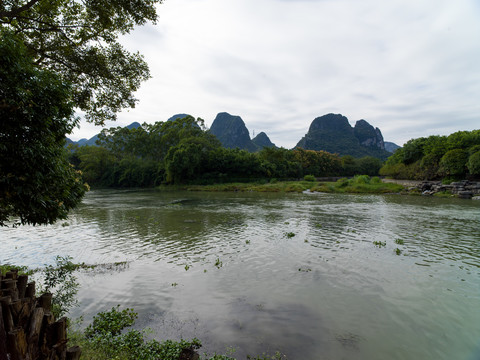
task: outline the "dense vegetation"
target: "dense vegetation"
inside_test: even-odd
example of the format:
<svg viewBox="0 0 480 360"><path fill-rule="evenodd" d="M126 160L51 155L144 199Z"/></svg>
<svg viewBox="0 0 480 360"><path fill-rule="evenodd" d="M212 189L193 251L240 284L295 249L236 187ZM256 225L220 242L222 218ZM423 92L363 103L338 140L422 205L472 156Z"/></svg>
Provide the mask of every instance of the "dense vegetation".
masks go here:
<svg viewBox="0 0 480 360"><path fill-rule="evenodd" d="M145 124L137 128L114 128L103 130L99 137L99 146L70 147L70 160L83 174L84 180L93 186L106 187L145 187L163 184L183 184L187 183L206 184L265 179L298 179L310 174L319 177L330 176L349 176L359 173L376 176L382 164L381 160L371 157L356 159L351 156L342 157L323 151L304 150L300 148L289 150L282 148L266 148L256 153L251 153L244 150L223 148L215 136L205 130L203 120L188 116L182 119L152 124Z"/></svg>
<svg viewBox="0 0 480 360"><path fill-rule="evenodd" d="M480 130L474 130L472 131L460 131L447 136L430 136L426 138L419 138L410 140L401 148L396 150L394 154L389 158L381 169L379 174L400 179L425 180L441 179L452 180L468 178L476 178L480 177Z"/></svg>
<svg viewBox="0 0 480 360"><path fill-rule="evenodd" d="M52 223L57 219L66 217L69 210L79 203L86 189L78 172L73 169L68 162L63 149L65 134L70 133L76 124L73 111L74 105L71 98L72 88L67 84L54 72L35 67L27 49L14 34L8 31L2 31L0 45L0 226L5 225L11 217L16 217L21 224L45 224Z"/></svg>
<svg viewBox="0 0 480 360"><path fill-rule="evenodd" d="M87 120L101 125L106 120L115 120L117 112L126 107L134 107L137 100L133 95L143 81L149 78L149 69L142 56L125 50L118 41L118 36L128 34L135 26L157 21L156 5L162 0L132 1L120 0L77 1L73 0L43 1L39 0L12 0L0 2L0 227L5 225L15 218L22 224L48 224L65 217L70 209L76 206L81 200L86 188L80 181L80 176L68 163L63 149L65 138L78 122L74 110L81 109Z"/></svg>

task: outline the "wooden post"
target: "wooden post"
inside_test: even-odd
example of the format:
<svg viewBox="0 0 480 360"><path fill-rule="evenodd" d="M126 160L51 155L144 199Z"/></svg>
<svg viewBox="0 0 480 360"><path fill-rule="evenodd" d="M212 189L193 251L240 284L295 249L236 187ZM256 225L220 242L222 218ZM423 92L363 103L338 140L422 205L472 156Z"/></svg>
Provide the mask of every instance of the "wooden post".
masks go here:
<svg viewBox="0 0 480 360"><path fill-rule="evenodd" d="M18 327L8 333L7 340L7 348L12 360L24 360L26 356L27 352L27 343L25 333L23 329Z"/></svg>
<svg viewBox="0 0 480 360"><path fill-rule="evenodd" d="M2 306L2 311L3 321L6 334L7 333L12 330L13 330L14 325L12 315L10 309L11 299L10 295L5 297L1 297L0 299L0 303Z"/></svg>
<svg viewBox="0 0 480 360"><path fill-rule="evenodd" d="M8 360L7 357L7 340L5 328L3 318L2 303L0 303L0 360Z"/></svg>
<svg viewBox="0 0 480 360"><path fill-rule="evenodd" d="M79 346L75 346L73 347L69 347L71 348L67 349L66 356L66 360L79 360L81 355L81 349Z"/></svg>
<svg viewBox="0 0 480 360"><path fill-rule="evenodd" d="M25 297L34 298L35 298L35 281L28 283L25 294Z"/></svg>
<svg viewBox="0 0 480 360"><path fill-rule="evenodd" d="M17 281L17 287L19 295L19 298L22 299L26 296L25 295L28 279L28 275L19 275Z"/></svg>
<svg viewBox="0 0 480 360"><path fill-rule="evenodd" d="M50 293L44 293L38 298L40 307L44 308L44 310L50 312L51 310L52 298L52 294Z"/></svg>

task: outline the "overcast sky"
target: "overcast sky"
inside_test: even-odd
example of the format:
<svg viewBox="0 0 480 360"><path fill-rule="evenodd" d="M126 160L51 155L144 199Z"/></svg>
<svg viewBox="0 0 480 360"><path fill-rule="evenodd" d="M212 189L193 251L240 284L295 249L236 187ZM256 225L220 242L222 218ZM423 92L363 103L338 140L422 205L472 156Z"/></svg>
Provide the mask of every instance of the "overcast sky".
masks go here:
<svg viewBox="0 0 480 360"><path fill-rule="evenodd" d="M352 127L359 118L382 130L384 139L401 145L412 138L437 134L444 135L460 130L480 129L480 1L475 0L167 0L157 8L160 16L158 24L140 27L121 41L128 49L142 53L150 66L152 78L144 83L136 95L140 101L134 109L120 113L118 121L110 126L123 126L135 121L152 123L166 120L176 113L185 113L205 119L207 127L211 125L217 113L225 112L242 117L251 135L264 131L276 145L291 148L304 136L314 118L329 113L340 113L348 118ZM81 128L75 130L72 139L89 138L102 129L82 122Z"/></svg>

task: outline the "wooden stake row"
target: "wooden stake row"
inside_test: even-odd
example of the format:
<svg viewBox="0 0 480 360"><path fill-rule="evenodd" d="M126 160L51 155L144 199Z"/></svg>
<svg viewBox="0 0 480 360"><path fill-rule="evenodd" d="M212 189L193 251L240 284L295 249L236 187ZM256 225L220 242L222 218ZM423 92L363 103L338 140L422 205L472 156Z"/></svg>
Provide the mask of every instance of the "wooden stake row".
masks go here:
<svg viewBox="0 0 480 360"><path fill-rule="evenodd" d="M3 275L0 271L0 360L76 360L80 358L81 350L78 346L67 349L67 321L65 317L56 321L52 312L52 294L46 293L37 298L35 294L35 282L28 282L28 275L18 275L18 270L13 270Z"/></svg>

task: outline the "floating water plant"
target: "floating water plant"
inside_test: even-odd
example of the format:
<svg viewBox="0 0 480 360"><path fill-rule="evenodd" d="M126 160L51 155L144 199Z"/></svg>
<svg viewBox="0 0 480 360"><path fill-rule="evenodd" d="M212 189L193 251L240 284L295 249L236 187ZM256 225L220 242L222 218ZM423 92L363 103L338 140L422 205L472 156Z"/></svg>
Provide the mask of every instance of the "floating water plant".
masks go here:
<svg viewBox="0 0 480 360"><path fill-rule="evenodd" d="M404 240L397 238L399 239L395 239L395 243L399 245L403 245L404 244Z"/></svg>
<svg viewBox="0 0 480 360"><path fill-rule="evenodd" d="M179 284L175 282L170 285L173 287L175 287Z"/></svg>
<svg viewBox="0 0 480 360"><path fill-rule="evenodd" d="M386 246L386 242L377 241L373 241L373 243L374 245L379 247L380 249L382 246Z"/></svg>
<svg viewBox="0 0 480 360"><path fill-rule="evenodd" d="M250 240L246 240L245 242L246 244L250 244Z"/></svg>
<svg viewBox="0 0 480 360"><path fill-rule="evenodd" d="M298 271L301 272L308 272L313 271L309 268L299 268Z"/></svg>
<svg viewBox="0 0 480 360"><path fill-rule="evenodd" d="M306 239L303 241L306 243L310 242Z"/></svg>
<svg viewBox="0 0 480 360"><path fill-rule="evenodd" d="M401 254L401 250L398 248L396 248L395 251L396 255L400 255Z"/></svg>
<svg viewBox="0 0 480 360"><path fill-rule="evenodd" d="M215 263L215 265L218 269L219 268L223 266L223 262L221 261L220 260L218 257Z"/></svg>
<svg viewBox="0 0 480 360"><path fill-rule="evenodd" d="M185 266L185 270L188 271L190 267L187 263Z"/></svg>
<svg viewBox="0 0 480 360"><path fill-rule="evenodd" d="M286 232L284 235L285 237L290 238L294 237L295 235L295 233L291 232Z"/></svg>

